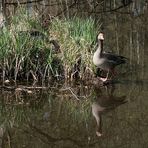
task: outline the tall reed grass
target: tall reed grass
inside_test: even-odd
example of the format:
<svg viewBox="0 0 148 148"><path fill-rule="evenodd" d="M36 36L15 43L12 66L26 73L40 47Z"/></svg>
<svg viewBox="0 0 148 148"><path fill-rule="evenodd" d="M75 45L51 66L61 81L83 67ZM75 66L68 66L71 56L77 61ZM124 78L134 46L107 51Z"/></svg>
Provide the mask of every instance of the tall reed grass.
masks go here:
<svg viewBox="0 0 148 148"><path fill-rule="evenodd" d="M54 19L52 22L50 29L50 35L54 38L58 39L60 43L61 47L61 58L60 58L63 64L66 78L71 77L74 73L75 75L76 69L79 73L79 75L82 79L83 76L85 76L86 69L92 70L92 62L91 64L92 59L91 54L92 56L92 48L91 46L94 40L95 41L96 40L97 28L96 28L94 20L91 18L83 19L77 18L73 18L71 19L62 19L64 20ZM77 66L75 69L73 68L76 66ZM79 67L79 71L78 69Z"/></svg>
<svg viewBox="0 0 148 148"><path fill-rule="evenodd" d="M91 53L92 55L92 48L91 46L96 37L99 26L96 27L95 22L92 18L88 18L84 19L75 17L70 19L62 19L54 18L50 23L47 30L43 29L38 16L36 15L29 16L24 10L20 10L13 18L12 16L10 25L2 28L0 34L0 48L1 46L0 55L0 75L4 83L6 79L17 81L17 80L21 80L45 81L52 77L65 78L74 78L74 76L77 72L78 77L83 78L88 70L90 73L93 69ZM49 42L51 40L57 40L60 46L60 52L56 53ZM38 36L32 36L30 31L35 31L39 32Z"/></svg>

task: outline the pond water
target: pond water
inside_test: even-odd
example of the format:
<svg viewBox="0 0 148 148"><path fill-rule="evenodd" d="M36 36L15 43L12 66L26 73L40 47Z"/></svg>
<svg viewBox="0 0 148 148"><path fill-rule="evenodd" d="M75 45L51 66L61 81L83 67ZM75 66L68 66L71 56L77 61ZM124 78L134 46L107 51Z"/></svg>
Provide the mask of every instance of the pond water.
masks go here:
<svg viewBox="0 0 148 148"><path fill-rule="evenodd" d="M97 147L106 148L144 148L148 147L148 115L148 67L147 65L148 61L148 40L146 24L144 26L145 19L139 17L135 18L122 16L122 13L121 16L116 15L104 16L104 30L107 40L105 44L107 50L113 49L113 52L122 54L128 58L128 63L119 70L116 83L106 86L101 86L92 84L88 84L80 82L74 83L59 83L57 82L51 85L48 90L32 90L33 93L29 93L22 91L13 91L1 90L0 97L0 147L23 148L81 148L85 147L99 148Z"/></svg>
<svg viewBox="0 0 148 148"><path fill-rule="evenodd" d="M108 147L112 148L117 147L130 148L128 147L137 148L146 148L148 145L147 137L148 137L148 107L148 80L144 77L148 70L148 69L145 69L143 74L139 76L142 70L140 66L138 68L138 76L134 69L126 74L121 74L118 76L118 80L115 84L106 86L88 85L82 83L72 84L67 83L61 84L56 83L47 90L38 91L34 89L33 93L28 93L20 91L11 91L1 90L0 101L0 143L1 147L28 148L41 148L58 147L63 148L74 147L72 148L91 147L93 148L98 147L106 148Z"/></svg>

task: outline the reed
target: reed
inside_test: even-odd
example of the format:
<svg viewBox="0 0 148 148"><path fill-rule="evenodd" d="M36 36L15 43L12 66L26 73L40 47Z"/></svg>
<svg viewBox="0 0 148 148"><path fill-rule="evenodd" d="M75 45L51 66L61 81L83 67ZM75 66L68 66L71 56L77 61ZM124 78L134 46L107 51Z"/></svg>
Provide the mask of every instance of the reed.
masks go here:
<svg viewBox="0 0 148 148"><path fill-rule="evenodd" d="M97 30L99 30L100 26L95 26L95 22L92 18L88 18L84 19L75 17L74 18L68 19L58 20L60 19L54 19L50 27L50 33L51 37L59 40L61 47L61 53L59 58L60 58L62 63L63 63L65 75L66 78L71 78L75 75L76 71L78 72L78 76L81 78L85 77L86 71L88 71L92 74L93 67L92 60L92 55L94 46L93 42L94 43L96 39Z"/></svg>
<svg viewBox="0 0 148 148"><path fill-rule="evenodd" d="M43 82L47 80L52 77L57 78L70 78L72 79L76 77L83 78L87 70L90 72L93 70L92 57L92 48L91 46L96 37L97 29L99 29L99 26L96 27L93 18L81 19L76 17L69 19L62 19L54 18L50 23L47 30L43 29L38 16L34 15L30 16L23 10L17 12L16 15L11 18L11 22L9 26L4 27L1 32L0 45L1 48L0 53L0 75L4 83L6 79L17 81L18 80L26 80L41 81ZM49 42L51 39L58 40L60 47L60 53L56 53ZM37 33L36 35L31 33L33 31Z"/></svg>

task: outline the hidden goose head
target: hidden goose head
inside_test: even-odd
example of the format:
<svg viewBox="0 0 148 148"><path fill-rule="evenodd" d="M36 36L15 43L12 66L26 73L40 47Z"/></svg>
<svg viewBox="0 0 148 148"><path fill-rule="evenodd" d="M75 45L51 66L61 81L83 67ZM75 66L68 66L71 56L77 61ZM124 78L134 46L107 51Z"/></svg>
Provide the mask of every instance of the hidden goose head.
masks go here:
<svg viewBox="0 0 148 148"><path fill-rule="evenodd" d="M99 39L97 40L103 41L104 39L104 34L101 32L99 33L97 38Z"/></svg>

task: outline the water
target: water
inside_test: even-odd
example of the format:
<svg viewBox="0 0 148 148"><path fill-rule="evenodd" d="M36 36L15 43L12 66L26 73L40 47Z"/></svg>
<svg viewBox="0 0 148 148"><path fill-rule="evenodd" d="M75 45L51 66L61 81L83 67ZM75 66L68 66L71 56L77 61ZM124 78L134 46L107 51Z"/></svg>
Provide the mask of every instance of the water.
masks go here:
<svg viewBox="0 0 148 148"><path fill-rule="evenodd" d="M117 147L129 148L130 147L144 148L148 146L147 138L148 136L148 116L147 118L148 110L147 106L148 104L148 96L147 85L148 81L144 80L133 80L121 77L119 82L113 85L109 85L108 87L100 87L92 85L78 84L58 84L47 91L34 91L30 94L23 92L14 92L2 91L0 97L0 114L1 118L0 123L0 143L2 147L12 147L19 148L28 147L32 148L67 147L71 147L75 148L80 147L100 147L104 148L108 147L112 148ZM98 132L99 132L103 135L99 137ZM98 120L98 125L97 127L96 117ZM97 110L98 114L95 114Z"/></svg>

